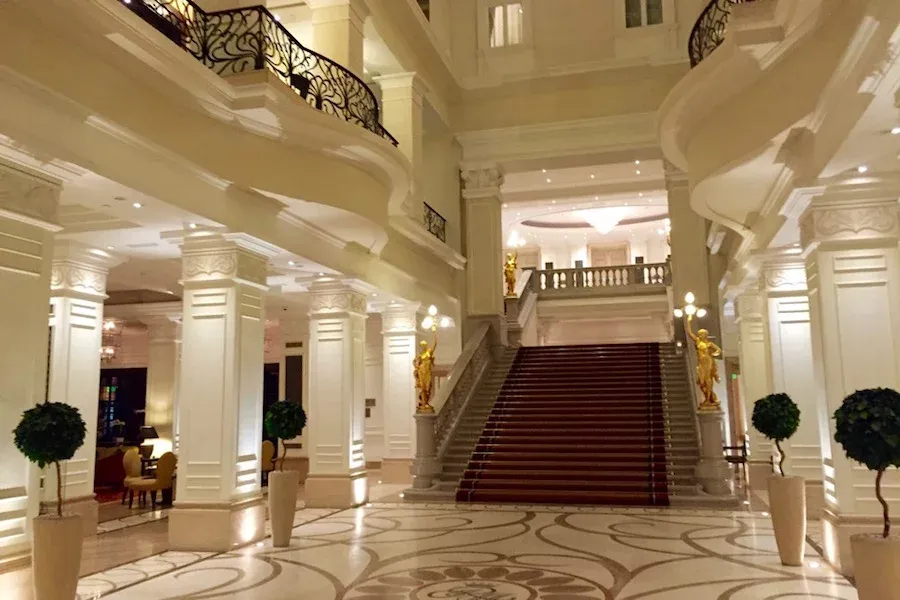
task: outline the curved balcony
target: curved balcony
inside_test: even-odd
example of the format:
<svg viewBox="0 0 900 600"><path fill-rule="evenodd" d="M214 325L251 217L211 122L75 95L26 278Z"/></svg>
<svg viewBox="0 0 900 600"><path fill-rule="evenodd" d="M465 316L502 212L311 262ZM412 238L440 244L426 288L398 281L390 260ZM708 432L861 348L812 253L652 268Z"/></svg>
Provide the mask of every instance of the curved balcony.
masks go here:
<svg viewBox="0 0 900 600"><path fill-rule="evenodd" d="M733 5L741 3L750 2L755 0L712 0L701 13L692 30L689 39L688 49L691 66L694 67L721 45L724 40L727 25Z"/></svg>
<svg viewBox="0 0 900 600"><path fill-rule="evenodd" d="M395 146L399 143L381 124L379 107L373 91L360 79L346 68L300 44L264 6L231 9L207 13L191 0L121 0L125 6L216 73L223 76L265 69L269 70L286 83L309 104L321 111L362 127L389 141Z"/></svg>

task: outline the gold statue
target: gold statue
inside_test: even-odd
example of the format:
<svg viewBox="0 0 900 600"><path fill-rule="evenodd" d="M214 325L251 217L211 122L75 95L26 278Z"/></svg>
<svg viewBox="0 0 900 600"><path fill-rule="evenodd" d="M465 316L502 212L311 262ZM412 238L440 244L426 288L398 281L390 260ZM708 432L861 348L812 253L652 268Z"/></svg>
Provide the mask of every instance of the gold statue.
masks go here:
<svg viewBox="0 0 900 600"><path fill-rule="evenodd" d="M517 267L517 254L514 250L513 252L507 253L504 265L504 275L506 286L506 296L511 297L515 296L516 273Z"/></svg>
<svg viewBox="0 0 900 600"><path fill-rule="evenodd" d="M720 410L720 403L714 391L714 382L720 381L716 359L721 355L721 350L715 343L708 339L708 331L704 329L699 329L696 335L692 332L691 323L692 319L691 315L687 315L686 322L686 331L695 345L697 356L697 377L696 381L704 397L699 406L699 410L710 411Z"/></svg>
<svg viewBox="0 0 900 600"><path fill-rule="evenodd" d="M433 375L432 371L434 363L435 357L434 353L437 346L437 325L435 322L431 327L433 334L433 344L429 349L427 341L423 340L420 343L421 351L416 357L413 362L415 383L418 394L417 407L417 413L435 413L434 409L430 403L433 389Z"/></svg>

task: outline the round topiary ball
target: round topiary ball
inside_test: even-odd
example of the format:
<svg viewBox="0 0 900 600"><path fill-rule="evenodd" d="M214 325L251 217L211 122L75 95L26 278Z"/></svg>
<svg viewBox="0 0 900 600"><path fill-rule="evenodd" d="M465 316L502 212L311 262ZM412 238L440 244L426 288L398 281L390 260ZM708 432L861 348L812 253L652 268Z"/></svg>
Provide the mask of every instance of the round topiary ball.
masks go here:
<svg viewBox="0 0 900 600"><path fill-rule="evenodd" d="M798 407L788 395L783 393L769 395L757 401L754 405L752 416L752 426L769 439L779 442L789 438L797 431L800 420L800 412Z"/></svg>
<svg viewBox="0 0 900 600"><path fill-rule="evenodd" d="M267 433L272 436L284 440L294 438L301 434L307 420L305 412L300 404L286 401L280 401L273 404L269 409L266 414L264 422Z"/></svg>
<svg viewBox="0 0 900 600"><path fill-rule="evenodd" d="M84 442L86 431L86 425L77 408L64 403L48 402L36 406L24 412L21 420L14 430L14 444L28 459L42 468L47 465L72 458L77 450Z"/></svg>
<svg viewBox="0 0 900 600"><path fill-rule="evenodd" d="M843 448L848 457L867 466L872 471L882 471L891 466L900 467L900 393L892 389L881 388L859 390L848 396L834 414L836 422L834 438Z"/></svg>

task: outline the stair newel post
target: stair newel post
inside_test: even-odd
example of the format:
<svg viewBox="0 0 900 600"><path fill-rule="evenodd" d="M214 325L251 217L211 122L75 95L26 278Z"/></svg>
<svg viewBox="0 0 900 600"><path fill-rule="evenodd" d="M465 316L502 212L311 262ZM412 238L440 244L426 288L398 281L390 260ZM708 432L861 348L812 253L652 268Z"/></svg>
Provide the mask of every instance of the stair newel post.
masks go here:
<svg viewBox="0 0 900 600"><path fill-rule="evenodd" d="M416 425L416 452L412 467L413 483L413 489L429 489L434 485L434 481L441 471L441 465L437 456L437 449L435 441L435 423L438 416L434 413L416 413L414 417Z"/></svg>
<svg viewBox="0 0 900 600"><path fill-rule="evenodd" d="M696 468L695 473L705 492L712 495L725 496L732 494L731 470L723 454L724 441L723 428L723 411L720 409L715 411L709 410L698 410L697 415L699 424L701 441L701 456Z"/></svg>

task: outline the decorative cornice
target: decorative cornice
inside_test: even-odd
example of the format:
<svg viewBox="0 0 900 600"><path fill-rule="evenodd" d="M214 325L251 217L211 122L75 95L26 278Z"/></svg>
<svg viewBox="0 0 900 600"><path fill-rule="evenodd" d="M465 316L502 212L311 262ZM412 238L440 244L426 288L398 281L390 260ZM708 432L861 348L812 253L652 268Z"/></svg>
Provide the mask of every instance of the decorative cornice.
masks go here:
<svg viewBox="0 0 900 600"><path fill-rule="evenodd" d="M503 184L504 178L503 170L498 166L491 166L483 168L474 168L463 170L461 176L464 184L464 188L462 194L465 199L473 199L489 197L495 197L499 198L501 192L500 189Z"/></svg>
<svg viewBox="0 0 900 600"><path fill-rule="evenodd" d="M365 316L367 311L367 304L365 295L339 281L328 279L315 281L310 287L309 314L311 318L325 318L352 314Z"/></svg>
<svg viewBox="0 0 900 600"><path fill-rule="evenodd" d="M60 229L57 223L57 214L60 191L60 186L5 163L0 163L0 216L28 223L49 230L56 231Z"/></svg>

